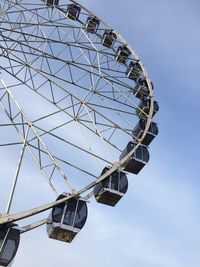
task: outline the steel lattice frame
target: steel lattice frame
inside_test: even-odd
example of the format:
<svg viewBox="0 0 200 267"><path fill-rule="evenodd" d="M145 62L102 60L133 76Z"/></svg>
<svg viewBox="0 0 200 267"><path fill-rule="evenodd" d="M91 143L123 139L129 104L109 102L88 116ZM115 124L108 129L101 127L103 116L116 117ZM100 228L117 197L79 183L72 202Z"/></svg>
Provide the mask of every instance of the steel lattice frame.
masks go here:
<svg viewBox="0 0 200 267"><path fill-rule="evenodd" d="M3 72L11 80L0 80L0 103L6 115L10 121L10 126L16 130L20 137L20 141L7 144L0 144L0 146L14 145L22 145L19 162L11 191L6 214L0 217L0 224L16 221L33 215L48 209L70 198L68 197L24 212L20 212L14 215L9 213L25 149L29 151L54 193L59 193L54 182L54 177L64 179L68 188L62 190L70 191L71 196L87 193L86 198L90 198L93 193L89 191L98 183L114 171L123 169L127 161L137 148L146 134L151 122L153 113L153 90L147 72L135 52L116 30L117 39L113 47L109 48L102 46L101 41L104 31L112 28L101 20L100 27L95 34L88 33L85 29L85 23L87 16L95 15L79 4L81 11L78 22L66 18L67 1L61 1L58 7L47 7L43 1L38 0L33 4L29 4L28 0L15 1L1 0L0 25L0 43L1 67ZM138 100L134 95L136 83L126 77L125 72L130 61L138 61L142 69L142 75L146 78L150 95L150 114L145 114L147 121L143 135L137 142L137 146L125 157L121 160L117 160L126 143L134 138L132 131L137 121L136 111L138 104ZM41 100L52 105L54 110L32 119L25 113L13 95L12 90L24 90L28 89L39 96ZM91 158L91 162L95 162L97 171L93 172L66 158L49 148L49 137L70 147L70 153L76 151L85 157ZM89 184L77 190L73 182L75 178L66 173L64 165L69 166L79 172L89 176L94 180ZM131 52L127 64L121 64L115 60L116 51L120 44L125 44ZM59 129L64 129L70 127L81 136L82 144L70 141L59 133ZM53 121L56 115L65 116L65 120L54 125L50 128L43 127L43 121L48 120ZM94 149L96 142L103 147L104 152L100 153ZM44 223L45 220L24 228L29 230ZM103 175L99 176L103 167L107 165L111 168ZM116 141L120 138L120 142Z"/></svg>

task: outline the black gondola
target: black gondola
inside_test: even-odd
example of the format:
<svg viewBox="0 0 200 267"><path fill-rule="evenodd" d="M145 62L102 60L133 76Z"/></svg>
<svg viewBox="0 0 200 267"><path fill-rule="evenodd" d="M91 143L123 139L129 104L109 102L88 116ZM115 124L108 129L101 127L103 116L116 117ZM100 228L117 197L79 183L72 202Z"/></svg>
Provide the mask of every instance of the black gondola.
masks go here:
<svg viewBox="0 0 200 267"><path fill-rule="evenodd" d="M102 38L102 44L107 47L110 48L114 45L116 38L117 40L117 35L111 30L105 30L105 31Z"/></svg>
<svg viewBox="0 0 200 267"><path fill-rule="evenodd" d="M146 146L148 146L158 134L158 127L156 123L155 122L151 122L148 130L145 136L142 141L142 145L143 144ZM146 124L146 120L140 119L138 123L135 127L133 131L133 134L135 138L139 139L143 135Z"/></svg>
<svg viewBox="0 0 200 267"><path fill-rule="evenodd" d="M126 45L122 45L118 47L116 57L115 56L116 61L121 62L119 63L125 64L128 58L131 53L129 49L128 49Z"/></svg>
<svg viewBox="0 0 200 267"><path fill-rule="evenodd" d="M138 98L143 99L143 98L148 96L149 95L149 91L147 82L145 78L143 77L141 77L136 80L137 83L134 89L134 95Z"/></svg>
<svg viewBox="0 0 200 267"><path fill-rule="evenodd" d="M137 81L140 76L142 70L140 64L139 65L138 61L131 61L128 68L126 72L126 76L130 79L135 80L133 81Z"/></svg>
<svg viewBox="0 0 200 267"><path fill-rule="evenodd" d="M144 113L149 114L150 110L150 99L147 99L145 98L141 100L139 104L137 109L136 110L136 115L140 118L144 118L144 119L148 116ZM157 102L155 100L153 103L153 113L152 117L158 112L159 108L159 106Z"/></svg>
<svg viewBox="0 0 200 267"><path fill-rule="evenodd" d="M94 195L96 199L97 202L111 206L115 206L118 202L124 195L126 192L128 188L128 180L126 175L124 172L116 171L111 174L104 180L97 184L94 188ZM106 173L106 171L110 169L106 167L102 170L102 174Z"/></svg>
<svg viewBox="0 0 200 267"><path fill-rule="evenodd" d="M86 23L86 27L85 25L87 31L91 33L95 33L97 30L99 26L100 22L100 21L97 17L91 16L90 15L87 19Z"/></svg>
<svg viewBox="0 0 200 267"><path fill-rule="evenodd" d="M59 4L59 0L44 0L47 6L57 6Z"/></svg>
<svg viewBox="0 0 200 267"><path fill-rule="evenodd" d="M133 154L126 163L125 168L124 170L131 173L136 174L138 174L141 170L147 163L149 160L149 153L147 147L143 145L139 145L139 146ZM120 157L120 160L126 156L136 145L137 144L133 142L129 142L127 146L122 153Z"/></svg>
<svg viewBox="0 0 200 267"><path fill-rule="evenodd" d="M12 228L10 228L4 227L0 228L0 266L7 266L11 263L15 256L18 248L19 246L20 236L20 232L18 229Z"/></svg>
<svg viewBox="0 0 200 267"><path fill-rule="evenodd" d="M68 4L66 14L67 17L72 20L78 20L78 19L81 9L78 5L74 4Z"/></svg>
<svg viewBox="0 0 200 267"><path fill-rule="evenodd" d="M50 213L47 224L47 232L49 237L53 239L70 243L74 238L78 232L82 229L86 221L87 217L87 206L86 201L79 198L71 198L65 203L59 205L53 208L51 213ZM62 194L56 199L58 200L63 198L67 196L66 194Z"/></svg>

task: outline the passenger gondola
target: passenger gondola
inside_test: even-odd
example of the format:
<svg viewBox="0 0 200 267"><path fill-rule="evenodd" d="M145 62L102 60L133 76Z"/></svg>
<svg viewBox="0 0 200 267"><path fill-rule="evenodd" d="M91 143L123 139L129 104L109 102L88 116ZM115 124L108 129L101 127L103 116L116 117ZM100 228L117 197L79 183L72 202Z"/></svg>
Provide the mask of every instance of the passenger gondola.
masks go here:
<svg viewBox="0 0 200 267"><path fill-rule="evenodd" d="M128 49L126 45L122 45L118 47L116 57L115 56L116 61L118 61L120 63L125 64L127 60L131 53L129 49Z"/></svg>
<svg viewBox="0 0 200 267"><path fill-rule="evenodd" d="M143 77L139 77L136 81L136 85L134 89L134 94L137 98L142 99L148 96L149 95L149 91L147 82L145 78Z"/></svg>
<svg viewBox="0 0 200 267"><path fill-rule="evenodd" d="M97 202L111 206L115 206L118 202L125 194L128 188L128 181L127 177L125 173L120 171L116 171L112 173L108 176L108 177L99 183L94 187L94 195L96 199ZM102 172L102 176L107 171L110 169L106 167L105 167Z"/></svg>
<svg viewBox="0 0 200 267"><path fill-rule="evenodd" d="M140 63L139 65L138 61L131 61L128 68L126 72L126 76L130 79L133 79L131 80L137 81L141 74L142 69L141 68Z"/></svg>
<svg viewBox="0 0 200 267"><path fill-rule="evenodd" d="M139 118L143 118L145 119L149 113L150 111L150 99L145 98L141 100L139 104L137 109L136 110L136 114ZM157 102L155 100L153 103L153 112L152 117L158 112L159 108L159 106Z"/></svg>
<svg viewBox="0 0 200 267"><path fill-rule="evenodd" d="M97 30L99 26L100 22L100 21L97 17L91 16L90 15L87 19L86 23L86 27L85 25L87 31L91 33L95 33Z"/></svg>
<svg viewBox="0 0 200 267"><path fill-rule="evenodd" d="M143 145L139 145L139 146L132 155L126 163L125 168L124 170L131 173L136 174L138 174L147 163L149 160L149 153L147 147ZM120 160L126 156L136 145L137 144L133 142L129 142L127 146L122 153L120 157Z"/></svg>
<svg viewBox="0 0 200 267"><path fill-rule="evenodd" d="M15 256L19 246L20 236L20 232L19 230L12 227L6 227L2 226L1 228L0 226L0 266L7 266L11 263Z"/></svg>
<svg viewBox="0 0 200 267"><path fill-rule="evenodd" d="M77 4L68 4L66 14L67 17L72 20L78 20L78 19L81 9Z"/></svg>
<svg viewBox="0 0 200 267"><path fill-rule="evenodd" d="M105 31L102 38L102 44L107 47L110 48L114 45L116 38L117 40L117 35L111 30L105 30Z"/></svg>
<svg viewBox="0 0 200 267"><path fill-rule="evenodd" d="M59 0L44 0L47 6L57 6L59 4Z"/></svg>
<svg viewBox="0 0 200 267"><path fill-rule="evenodd" d="M53 239L70 243L74 238L78 232L82 229L86 221L87 217L87 206L86 201L80 198L71 198L65 203L59 205L53 208L52 211L49 216L47 224L47 232L49 237ZM62 194L56 199L58 200L63 198L67 196L66 194Z"/></svg>
<svg viewBox="0 0 200 267"><path fill-rule="evenodd" d="M148 146L158 134L158 127L156 123L155 122L151 122L148 130L145 136L142 141L142 145L143 144L146 146ZM140 119L138 123L135 127L133 131L134 138L138 138L137 139L141 138L144 132L146 125L146 120L142 119Z"/></svg>

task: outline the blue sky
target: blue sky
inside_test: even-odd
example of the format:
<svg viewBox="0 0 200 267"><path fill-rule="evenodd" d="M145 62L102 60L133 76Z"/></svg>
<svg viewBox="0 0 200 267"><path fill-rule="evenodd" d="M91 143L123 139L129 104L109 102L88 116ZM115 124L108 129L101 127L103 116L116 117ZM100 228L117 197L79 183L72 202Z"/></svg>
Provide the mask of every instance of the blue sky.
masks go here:
<svg viewBox="0 0 200 267"><path fill-rule="evenodd" d="M13 267L35 266L44 267L50 267L72 265L79 267L93 266L98 267L122 266L129 267L199 267L200 258L199 251L200 243L199 216L200 186L199 178L200 168L200 160L197 141L199 136L200 125L199 114L200 110L199 106L200 90L199 92L200 58L199 48L200 44L199 12L200 4L198 0L131 0L118 1L112 0L83 0L80 2L98 15L121 33L128 43L132 45L146 67L155 86L155 97L160 105L160 110L154 119L159 125L160 134L150 146L150 161L138 176L129 175L129 190L121 202L114 208L98 205L93 200L89 207L89 216L85 227L70 245L48 239L44 227L22 236L20 248L15 261ZM27 188L29 182L27 177Z"/></svg>

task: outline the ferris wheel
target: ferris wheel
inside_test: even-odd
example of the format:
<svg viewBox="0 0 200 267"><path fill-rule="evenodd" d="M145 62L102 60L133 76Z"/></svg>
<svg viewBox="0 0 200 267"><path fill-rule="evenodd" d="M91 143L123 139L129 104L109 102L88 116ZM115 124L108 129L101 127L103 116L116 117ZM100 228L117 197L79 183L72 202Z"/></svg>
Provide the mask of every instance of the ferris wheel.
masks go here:
<svg viewBox="0 0 200 267"><path fill-rule="evenodd" d="M141 61L131 46L127 44L120 34L97 16L78 3L72 0L37 0L32 3L28 0L0 0L0 45L1 63L0 92L0 133L1 139L0 148L5 154L6 150L12 148L12 155L17 155L17 163L11 177L12 181L6 194L7 202L5 206L0 208L0 265L6 266L13 260L19 245L20 235L45 224L50 238L70 243L85 224L87 217L87 201L93 197L100 203L114 207L124 195L128 188L127 173L138 174L149 160L149 154L148 147L158 133L157 124L151 120L160 107L153 97L153 85ZM19 181L23 182L23 166L29 166L30 159L37 167L40 174L39 180L44 178L46 186L52 193L52 201L38 206L31 206L24 211L13 209ZM34 216L47 210L51 211L49 217L35 222ZM33 218L32 222L25 226L21 226L20 221L26 218ZM9 163L14 166L14 160ZM12 242L12 249L8 248Z"/></svg>

